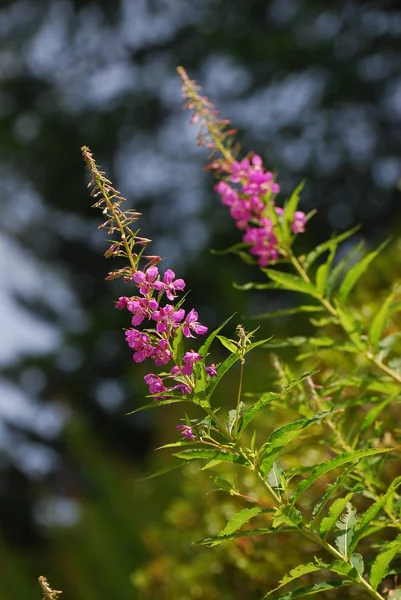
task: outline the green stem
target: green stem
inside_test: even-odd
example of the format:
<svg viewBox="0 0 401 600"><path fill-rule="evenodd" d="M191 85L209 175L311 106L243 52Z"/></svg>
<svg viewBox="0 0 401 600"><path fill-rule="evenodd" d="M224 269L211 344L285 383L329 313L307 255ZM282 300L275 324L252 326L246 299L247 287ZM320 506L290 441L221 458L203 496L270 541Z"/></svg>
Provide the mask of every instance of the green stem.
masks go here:
<svg viewBox="0 0 401 600"><path fill-rule="evenodd" d="M244 364L241 360L240 369L240 374L237 399L236 412L234 431L234 435L233 433L234 438L236 438L238 433L239 421L240 406L241 400L242 391L243 379Z"/></svg>
<svg viewBox="0 0 401 600"><path fill-rule="evenodd" d="M125 229L115 209L114 205L106 191L104 184L99 177L96 182L98 186L101 191L104 198L107 206L111 212L120 232L120 234L126 253L128 259L134 272L138 271L137 270L137 265L135 260L133 256L126 237Z"/></svg>

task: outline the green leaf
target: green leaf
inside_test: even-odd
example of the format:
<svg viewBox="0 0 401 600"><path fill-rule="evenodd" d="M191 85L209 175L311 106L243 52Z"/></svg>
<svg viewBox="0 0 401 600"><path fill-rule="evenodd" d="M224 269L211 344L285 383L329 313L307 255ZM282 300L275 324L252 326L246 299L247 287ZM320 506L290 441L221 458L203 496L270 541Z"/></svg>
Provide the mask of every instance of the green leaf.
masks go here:
<svg viewBox="0 0 401 600"><path fill-rule="evenodd" d="M150 475L144 478L139 479L139 481L144 481L157 477L170 471L179 468L183 466L188 463L184 460L180 460L178 461L174 461L170 463L164 467Z"/></svg>
<svg viewBox="0 0 401 600"><path fill-rule="evenodd" d="M273 283L262 283L250 282L243 284L239 284L235 282L232 283L233 287L238 290L243 291L256 290L277 289L277 284Z"/></svg>
<svg viewBox="0 0 401 600"><path fill-rule="evenodd" d="M316 275L316 287L319 294L323 297L326 287L326 285L330 271L335 256L336 248L331 248L329 255L325 263L324 263L318 267Z"/></svg>
<svg viewBox="0 0 401 600"><path fill-rule="evenodd" d="M217 476L211 476L211 478L218 489L219 490L227 492L233 495L235 495L236 490L232 484L226 480Z"/></svg>
<svg viewBox="0 0 401 600"><path fill-rule="evenodd" d="M239 530L242 526L248 522L255 516L261 513L263 511L257 507L251 508L246 508L242 510L233 517L219 533L217 537L220 538L232 534ZM212 543L211 542L210 546L214 546L221 542L216 541Z"/></svg>
<svg viewBox="0 0 401 600"><path fill-rule="evenodd" d="M363 577L364 567L364 563L363 558L360 553L355 553L351 555L350 560L351 563L356 570L359 575Z"/></svg>
<svg viewBox="0 0 401 600"><path fill-rule="evenodd" d="M281 396L287 392L294 387L300 384L304 380L309 377L317 373L317 371L312 371L304 374L299 378L292 381L289 385L284 387L281 391L277 393L273 392L268 392L262 395L260 399L253 405L243 414L242 421L239 428L239 434L243 431L255 416L263 409L273 400Z"/></svg>
<svg viewBox="0 0 401 600"><path fill-rule="evenodd" d="M357 522L357 515L356 510L351 503L348 503L345 512L340 517L336 524L338 529L335 533L335 542L338 549L341 554L346 557L348 556L348 552L351 545L355 527Z"/></svg>
<svg viewBox="0 0 401 600"><path fill-rule="evenodd" d="M223 536L215 536L203 539L193 543L196 545L209 545L213 544L216 545L221 543L227 541L238 538L245 537L249 537L255 535L265 535L274 533L277 534L278 529L272 528L256 528L249 530L244 530ZM293 527L288 527L286 528L280 528L280 533L284 531L293 531L296 529ZM218 544L214 544L215 541Z"/></svg>
<svg viewBox="0 0 401 600"><path fill-rule="evenodd" d="M282 526L298 526L302 521L302 515L300 511L288 505L286 505L276 511L273 517L272 525L277 528L280 527L280 531Z"/></svg>
<svg viewBox="0 0 401 600"><path fill-rule="evenodd" d="M373 406L365 416L361 424L360 428L360 432L363 433L374 423L379 415L384 409L384 408L394 400L398 394L396 394L387 397L381 402Z"/></svg>
<svg viewBox="0 0 401 600"><path fill-rule="evenodd" d="M220 381L227 371L239 360L239 356L232 354L217 368L217 376L212 378L210 381L208 389L209 396L209 400Z"/></svg>
<svg viewBox="0 0 401 600"><path fill-rule="evenodd" d="M291 570L290 572L281 579L278 586L266 594L264 598L270 597L269 596L285 585L304 575L321 570L321 567L311 562L304 565L300 565Z"/></svg>
<svg viewBox="0 0 401 600"><path fill-rule="evenodd" d="M319 295L315 287L311 284L304 281L304 280L297 276L268 268L261 269L262 271L267 274L270 279L277 283L279 288L291 291L307 294L318 299Z"/></svg>
<svg viewBox="0 0 401 600"><path fill-rule="evenodd" d="M296 188L291 195L291 196L285 204L284 208L284 212L282 218L283 232L284 236L284 241L288 243L293 235L292 230L292 226L295 212L296 212L299 201L299 197L301 192L304 187L305 183L303 180Z"/></svg>
<svg viewBox="0 0 401 600"><path fill-rule="evenodd" d="M369 507L363 514L360 520L359 526L357 527L352 543L350 547L351 551L355 548L360 538L363 537L365 532L368 528L372 521L377 515L391 497L395 492L397 488L401 485L401 476L395 478L389 487L388 491L380 498Z"/></svg>
<svg viewBox="0 0 401 600"><path fill-rule="evenodd" d="M335 304L337 312L338 317L342 327L347 333L350 339L358 350L362 351L365 349L365 345L361 338L362 325L351 311L346 311L335 299Z"/></svg>
<svg viewBox="0 0 401 600"><path fill-rule="evenodd" d="M352 248L338 263L332 270L329 276L327 286L328 291L328 295L330 296L341 274L346 268L351 259L361 251L364 246L364 242L362 240Z"/></svg>
<svg viewBox="0 0 401 600"><path fill-rule="evenodd" d="M288 592L275 596L273 596L271 600L293 600L326 591L336 590L353 584L353 581L331 582L326 582L316 583L306 586L299 588L294 589Z"/></svg>
<svg viewBox="0 0 401 600"><path fill-rule="evenodd" d="M279 463L276 461L274 461L271 469L267 477L267 481L271 488L275 490L283 490L282 479L285 475L285 474Z"/></svg>
<svg viewBox="0 0 401 600"><path fill-rule="evenodd" d="M224 336L222 336L218 335L217 337L223 346L229 350L232 354L240 355L240 353L237 345L234 341L229 339Z"/></svg>
<svg viewBox="0 0 401 600"><path fill-rule="evenodd" d="M199 350L199 354L205 358L206 358L209 349L213 341L218 334L233 317L234 317L235 313L232 315L227 319L216 329L211 333L209 335L202 346L201 346Z"/></svg>
<svg viewBox="0 0 401 600"><path fill-rule="evenodd" d="M189 461L201 459L215 460L239 464L242 466L248 466L249 462L241 456L230 453L217 450L210 449L200 449L196 449L184 450L174 454L175 457Z"/></svg>
<svg viewBox="0 0 401 600"><path fill-rule="evenodd" d="M374 590L376 590L381 581L386 577L390 563L401 550L401 534L399 534L395 540L385 545L377 556L371 567L370 576L370 583Z"/></svg>
<svg viewBox="0 0 401 600"><path fill-rule="evenodd" d="M182 364L182 359L184 355L184 346L183 341L182 324L176 331L174 335L172 344L173 356L176 364Z"/></svg>
<svg viewBox="0 0 401 600"><path fill-rule="evenodd" d="M164 405L168 405L178 403L192 403L192 400L180 397L169 397L169 400L155 400L134 410L126 414L131 415L144 410L153 409Z"/></svg>
<svg viewBox="0 0 401 600"><path fill-rule="evenodd" d="M330 531L335 525L338 519L353 495L353 492L349 492L345 497L341 498L337 498L331 505L328 512L328 516L324 517L321 522L319 529L320 536L325 539Z"/></svg>
<svg viewBox="0 0 401 600"><path fill-rule="evenodd" d="M351 462L358 461L364 458L391 451L391 448L377 449L374 448L370 449L364 449L341 454L332 459L328 460L313 468L309 476L304 480L299 483L292 498L292 504L294 504L305 491L318 479L323 475L338 467Z"/></svg>
<svg viewBox="0 0 401 600"><path fill-rule="evenodd" d="M265 475L270 472L271 468L276 457L282 449L301 434L306 428L319 422L329 415L331 411L326 411L317 414L310 419L300 419L274 430L270 435L267 441L262 447L259 453L259 459L262 460L260 468L262 474Z"/></svg>
<svg viewBox="0 0 401 600"><path fill-rule="evenodd" d="M356 467L358 463L356 463L349 466L328 488L322 498L315 506L312 513L313 519L310 523L314 525L317 521L321 512L328 501L341 486L350 474Z"/></svg>
<svg viewBox="0 0 401 600"><path fill-rule="evenodd" d="M340 287L338 294L338 301L343 304L357 282L367 269L372 261L378 256L388 243L390 240L386 240L383 244L380 245L378 249L372 252L365 256L362 260L357 262L351 269L349 269Z"/></svg>
<svg viewBox="0 0 401 600"><path fill-rule="evenodd" d="M381 306L379 310L373 320L371 326L369 330L369 337L373 347L375 351L378 349L378 345L386 323L394 297L396 293L395 289L387 298Z"/></svg>
<svg viewBox="0 0 401 600"><path fill-rule="evenodd" d="M245 317L250 320L261 320L273 318L277 318L283 316L287 316L301 313L322 312L326 309L320 305L301 305L288 309L283 309L261 314L260 314Z"/></svg>
<svg viewBox="0 0 401 600"><path fill-rule="evenodd" d="M319 245L307 255L305 262L305 269L308 270L318 257L327 251L329 251L336 248L340 243L344 241L355 233L360 229L360 226L356 226L356 227L336 236L325 242Z"/></svg>

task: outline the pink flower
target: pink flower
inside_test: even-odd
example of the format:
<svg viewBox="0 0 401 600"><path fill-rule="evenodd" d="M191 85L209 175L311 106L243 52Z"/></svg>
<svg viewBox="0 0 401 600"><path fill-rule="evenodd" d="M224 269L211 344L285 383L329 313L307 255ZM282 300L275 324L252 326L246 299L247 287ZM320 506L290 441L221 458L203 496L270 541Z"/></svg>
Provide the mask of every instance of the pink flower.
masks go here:
<svg viewBox="0 0 401 600"><path fill-rule="evenodd" d="M192 350L186 352L183 358L184 363L191 364L193 364L198 361L202 358L200 354Z"/></svg>
<svg viewBox="0 0 401 600"><path fill-rule="evenodd" d="M301 233L305 231L306 219L306 214L300 211L296 211L294 215L294 218L292 226L292 231L295 233Z"/></svg>
<svg viewBox="0 0 401 600"><path fill-rule="evenodd" d="M167 388L164 384L162 379L158 376L152 373L148 373L144 378L145 383L149 384L149 393L153 395L154 394L163 394L167 392L171 391L172 388ZM166 399L166 396L161 395L155 398L155 400L159 400Z"/></svg>
<svg viewBox="0 0 401 600"><path fill-rule="evenodd" d="M192 427L191 427L187 425L177 425L176 428L184 437L190 440L195 441L196 439L192 431Z"/></svg>
<svg viewBox="0 0 401 600"><path fill-rule="evenodd" d="M171 269L167 269L164 275L163 282L159 281L154 281L154 288L158 291L165 290L167 297L172 302L177 296L176 292L184 290L186 284L183 279L178 279L174 280L175 274Z"/></svg>
<svg viewBox="0 0 401 600"><path fill-rule="evenodd" d="M132 325L136 326L142 323L143 320L147 317L149 318L154 311L158 309L158 303L153 299L135 297L131 300L128 301L127 306L128 310L133 313L132 321Z"/></svg>
<svg viewBox="0 0 401 600"><path fill-rule="evenodd" d="M138 271L134 274L133 278L134 282L138 285L140 293L145 296L152 293L154 287L154 283L158 275L158 268L154 266L147 268L146 272Z"/></svg>
<svg viewBox="0 0 401 600"><path fill-rule="evenodd" d="M159 342L152 354L152 358L154 359L157 366L161 366L168 363L171 360L172 356L171 352L168 348L168 344L167 340L163 339L159 341Z"/></svg>
<svg viewBox="0 0 401 600"><path fill-rule="evenodd" d="M154 349L151 343L149 336L134 329L132 329L125 332L127 342L130 348L134 349L136 351L133 356L134 362L142 362L153 354Z"/></svg>
<svg viewBox="0 0 401 600"><path fill-rule="evenodd" d="M185 320L182 331L184 336L188 338L191 337L195 337L191 334L191 330L197 334L202 335L206 333L208 329L207 327L202 325L197 321L198 317L198 314L193 308L188 314Z"/></svg>
<svg viewBox="0 0 401 600"><path fill-rule="evenodd" d="M126 296L122 296L115 302L115 306L117 309L121 309L126 307L129 300L130 299Z"/></svg>
<svg viewBox="0 0 401 600"><path fill-rule="evenodd" d="M218 374L214 364L210 364L212 365L206 367L206 371L207 375L211 378L217 376L217 374Z"/></svg>
<svg viewBox="0 0 401 600"><path fill-rule="evenodd" d="M182 309L175 311L174 306L170 305L166 305L165 307L159 307L159 309L152 314L151 318L158 322L156 327L158 332L161 333L167 332L169 328L175 329L185 316L185 311Z"/></svg>

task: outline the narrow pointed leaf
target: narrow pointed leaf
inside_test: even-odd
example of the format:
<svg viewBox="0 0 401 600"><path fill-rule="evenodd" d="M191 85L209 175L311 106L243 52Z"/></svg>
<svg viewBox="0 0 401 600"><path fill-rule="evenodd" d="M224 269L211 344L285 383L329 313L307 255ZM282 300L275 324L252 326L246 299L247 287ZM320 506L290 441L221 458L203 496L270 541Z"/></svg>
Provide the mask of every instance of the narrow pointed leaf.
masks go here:
<svg viewBox="0 0 401 600"><path fill-rule="evenodd" d="M242 510L234 516L218 534L217 539L234 533L238 531L242 526L248 522L254 517L262 512L261 508L255 507L250 508L246 508ZM212 546L217 545L220 541L216 541L210 544Z"/></svg>
<svg viewBox="0 0 401 600"><path fill-rule="evenodd" d="M345 512L341 515L336 524L337 530L335 533L335 542L339 551L343 556L348 557L348 555L357 521L357 516L356 509L348 502Z"/></svg>
<svg viewBox="0 0 401 600"><path fill-rule="evenodd" d="M227 319L216 329L211 333L209 335L202 346L200 347L199 351L198 351L201 356L206 357L208 351L214 339L230 320L234 317L235 312L233 315L232 315Z"/></svg>
<svg viewBox="0 0 401 600"><path fill-rule="evenodd" d="M317 480L323 475L340 466L347 464L351 462L358 461L364 458L391 451L391 448L384 448L379 449L374 448L370 449L364 449L341 454L313 468L309 476L304 480L299 483L292 499L293 505L305 491Z"/></svg>
<svg viewBox="0 0 401 600"><path fill-rule="evenodd" d="M177 457L186 461L199 460L199 459L216 460L220 461L240 464L241 466L245 466L249 465L248 461L241 456L230 453L217 450L210 449L198 449L183 450L173 455Z"/></svg>
<svg viewBox="0 0 401 600"><path fill-rule="evenodd" d="M278 586L266 594L264 597L265 599L282 587L304 575L315 572L321 570L321 567L311 562L304 565L300 565L291 570L290 572L281 579Z"/></svg>
<svg viewBox="0 0 401 600"><path fill-rule="evenodd" d="M317 270L316 277L316 287L319 294L323 297L326 287L326 285L330 271L335 255L335 248L332 248L326 261L326 262L319 266Z"/></svg>
<svg viewBox="0 0 401 600"><path fill-rule="evenodd" d="M352 248L335 266L332 270L329 276L327 286L329 296L331 295L335 287L340 276L354 257L360 253L364 246L364 242L362 240Z"/></svg>
<svg viewBox="0 0 401 600"><path fill-rule="evenodd" d="M299 201L300 194L305 184L303 180L296 188L291 195L291 196L285 204L284 209L283 219L284 241L290 241L292 234L292 226L294 219L294 215L297 209Z"/></svg>
<svg viewBox="0 0 401 600"><path fill-rule="evenodd" d="M181 467L188 463L184 460L180 460L178 461L174 461L170 463L164 467L150 475L144 478L142 478L138 481L143 481L157 477L170 471Z"/></svg>
<svg viewBox="0 0 401 600"><path fill-rule="evenodd" d="M258 320L265 319L276 318L284 316L288 316L296 314L303 313L323 312L326 309L322 306L318 305L301 305L288 309L282 309L274 311L267 313L260 314L247 316L246 318L250 320Z"/></svg>
<svg viewBox="0 0 401 600"><path fill-rule="evenodd" d="M370 582L372 587L376 590L381 581L386 577L390 563L401 551L401 534L399 534L395 540L385 545L377 556L371 567L370 576Z"/></svg>
<svg viewBox="0 0 401 600"><path fill-rule="evenodd" d="M313 371L304 373L301 377L291 382L286 386L278 393L272 392L268 392L262 395L260 399L253 405L243 414L242 421L239 428L239 433L241 433L256 415L263 409L273 400L283 395L287 392L294 387L298 385L307 378L317 373L317 371Z"/></svg>
<svg viewBox="0 0 401 600"><path fill-rule="evenodd" d="M305 267L307 271L315 261L320 256L327 251L337 247L340 243L344 241L355 233L360 229L360 226L356 226L356 227L336 236L325 242L319 245L307 255L305 262Z"/></svg>
<svg viewBox="0 0 401 600"><path fill-rule="evenodd" d="M336 590L353 584L353 581L345 581L339 582L335 581L329 582L325 582L317 583L306 586L299 588L294 589L288 592L277 595L271 597L271 600L294 600L327 591Z"/></svg>
<svg viewBox="0 0 401 600"><path fill-rule="evenodd" d="M375 351L377 350L379 342L385 326L387 319L389 315L390 309L392 303L396 292L394 290L387 298L381 306L379 310L374 318L369 331L369 337Z"/></svg>
<svg viewBox="0 0 401 600"><path fill-rule="evenodd" d="M355 532L353 540L350 549L353 550L356 546L359 540L363 537L365 532L368 528L373 520L386 504L390 497L394 494L396 490L401 484L401 475L392 482L387 492L380 498L375 502L365 511L361 517L360 522Z"/></svg>
<svg viewBox="0 0 401 600"><path fill-rule="evenodd" d="M232 340L231 340L224 336L218 335L217 337L223 346L229 350L232 354L236 354L239 355L239 350L237 344Z"/></svg>
<svg viewBox="0 0 401 600"><path fill-rule="evenodd" d="M357 463L349 466L328 488L322 498L315 506L312 513L313 519L311 522L311 524L315 525L323 508L334 494L342 485L349 475L356 467Z"/></svg>
<svg viewBox="0 0 401 600"><path fill-rule="evenodd" d="M306 294L319 299L319 295L315 287L311 284L306 282L299 277L291 274L285 273L268 268L263 268L263 272L267 274L270 279L277 283L279 288L287 290Z"/></svg>
<svg viewBox="0 0 401 600"><path fill-rule="evenodd" d="M329 509L328 515L322 519L319 529L319 533L322 538L325 539L330 531L335 525L338 519L343 512L346 506L349 502L353 495L353 492L349 492L345 497L341 498L337 498L331 505Z"/></svg>
<svg viewBox="0 0 401 600"><path fill-rule="evenodd" d="M243 530L222 536L215 536L203 539L193 543L196 545L216 545L221 543L227 541L238 538L244 537L248 537L256 535L260 535L277 534L278 530L274 528L270 527L271 528L258 528L247 530ZM280 533L284 531L293 531L297 529L293 527L280 528Z"/></svg>
<svg viewBox="0 0 401 600"><path fill-rule="evenodd" d="M388 244L389 240L387 240L382 244L380 245L378 249L370 253L366 256L360 261L351 268L347 273L340 287L338 294L338 299L340 303L344 303L350 293L357 282L367 269L372 261L376 258L385 247Z"/></svg>

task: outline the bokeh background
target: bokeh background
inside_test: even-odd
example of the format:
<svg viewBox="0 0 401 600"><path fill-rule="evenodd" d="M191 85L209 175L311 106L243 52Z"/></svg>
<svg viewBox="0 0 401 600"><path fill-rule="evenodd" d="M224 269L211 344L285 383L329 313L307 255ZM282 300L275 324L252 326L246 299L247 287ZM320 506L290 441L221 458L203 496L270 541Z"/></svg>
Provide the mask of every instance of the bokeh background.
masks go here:
<svg viewBox="0 0 401 600"><path fill-rule="evenodd" d="M246 562L246 546L220 552L188 546L210 525L203 515L217 499L202 500L188 473L158 480L138 481L168 459L152 450L173 437L177 415L167 410L125 415L144 401L143 368L134 366L122 332L127 316L113 309L113 299L125 293L122 282L103 281L111 267L101 256L107 245L97 228L101 215L92 209L79 146L89 145L101 165L134 207L142 212L142 234L154 239L153 252L167 258L166 264L185 279L202 321L212 328L232 313L266 312L282 301L273 294L248 295L232 288L231 283L258 279L258 271L232 257L210 255L209 248L224 248L239 240L236 230L212 189L213 177L204 170L208 152L196 146L196 131L183 108L176 66L183 65L236 128L242 145L261 154L267 166L277 172L283 198L304 178L303 210L318 209L303 242L310 245L360 222L367 245L375 244L400 227L401 129L401 10L397 1L241 0L2 0L0 11L0 371L0 561L1 595L5 600L38 599L37 576L44 573L67 598L78 600L154 598L243 598L247 577L239 575ZM269 333L299 334L299 320L268 324ZM259 558L274 564L274 552Z"/></svg>

